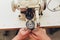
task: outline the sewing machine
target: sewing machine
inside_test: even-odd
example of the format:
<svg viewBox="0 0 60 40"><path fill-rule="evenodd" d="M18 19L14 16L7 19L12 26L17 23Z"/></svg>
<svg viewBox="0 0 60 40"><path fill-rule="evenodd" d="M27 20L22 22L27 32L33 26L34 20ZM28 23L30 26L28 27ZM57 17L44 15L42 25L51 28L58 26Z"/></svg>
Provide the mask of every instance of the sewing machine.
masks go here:
<svg viewBox="0 0 60 40"><path fill-rule="evenodd" d="M9 28L25 28L27 25L26 25L28 23L27 21L29 21L30 20L30 22L33 21L33 24L35 26L36 29L37 24L40 25L40 27L46 27L46 28L49 28L50 27L52 28L52 27L55 28L55 27L60 27L60 11L54 12L50 11L56 8L57 11L59 8L58 6L59 6L59 1L58 0L56 0L55 1L53 0L50 3L48 3L49 2L49 0L46 1L45 0L39 0L37 1L35 0L33 1L31 0L31 1L23 1L23 2L21 2L22 0L18 2L17 2L18 0L10 0L8 1L6 0L5 2L4 0L0 0L0 29L9 29ZM47 8L47 4L50 4L48 5L49 9L51 9L51 10L48 10L48 8ZM25 11L22 11L21 9L25 9ZM22 3L24 2L24 4L22 5ZM34 3L36 1L36 3ZM31 11L29 11L30 9ZM30 15L32 15L31 17ZM29 15L30 12L30 15ZM2 10L2 9L4 9ZM5 14L3 15L3 14ZM26 3L26 4L25 3ZM24 5L24 6L23 6ZM46 9L45 8L46 8ZM58 8L58 9L57 8ZM28 11L29 11L29 12ZM29 15L29 16L28 15ZM38 21L39 20L39 21Z"/></svg>
<svg viewBox="0 0 60 40"><path fill-rule="evenodd" d="M38 26L40 26L40 17L44 14L42 13L46 8L46 0L36 0L38 1L34 0L13 0L12 3L12 10L14 13L16 9L20 11L20 14L18 16L20 20L25 22L25 26L30 29L32 30L33 29L37 27ZM24 11L24 9L25 9L25 10Z"/></svg>
<svg viewBox="0 0 60 40"><path fill-rule="evenodd" d="M13 38L13 36L15 36L15 34L17 33L16 30L20 29L20 28L25 28L25 27L32 30L37 27L36 26L44 27L44 28L56 28L56 27L59 28L60 27L60 12L51 12L51 11L49 11L48 9L46 9L46 0L37 0L37 1L36 0L0 0L0 40L8 40L8 39L11 40ZM51 6L49 6L50 7L50 9L53 8L55 10L54 7L56 7L56 10L58 10L58 9L60 10L58 6L54 6L54 4L56 5L56 3L58 3L56 0L55 1L54 0L51 2ZM51 29L51 33L54 33L55 30L54 29ZM21 9L25 9L25 11L23 11ZM40 20L39 22L38 20ZM53 2L56 2L56 3ZM17 10L18 10L18 13ZM59 5L57 4L57 5ZM29 14L29 13L31 13ZM12 34L14 34L12 35ZM23 3L24 2L24 3ZM60 3L60 2L59 2ZM53 3L53 4L52 4ZM58 9L57 8L58 8ZM31 24L31 25L30 25Z"/></svg>

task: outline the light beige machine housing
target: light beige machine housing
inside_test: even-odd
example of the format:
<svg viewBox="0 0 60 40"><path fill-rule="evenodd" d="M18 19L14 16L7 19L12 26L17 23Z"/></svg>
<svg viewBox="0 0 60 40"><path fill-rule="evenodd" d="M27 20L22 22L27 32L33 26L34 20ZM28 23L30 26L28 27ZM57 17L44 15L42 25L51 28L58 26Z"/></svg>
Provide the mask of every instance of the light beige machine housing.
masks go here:
<svg viewBox="0 0 60 40"><path fill-rule="evenodd" d="M12 6L12 11L15 12L16 9L20 11L20 15L18 15L20 20L25 21L26 22L26 27L30 29L36 28L36 26L40 25L40 22L39 22L40 18L43 14L42 12L43 12L43 10L45 10L46 7L46 0L14 0L12 1L11 6ZM26 13L27 13L28 10L28 13L29 13L29 10L32 12L33 12L33 15L32 15L32 13L28 14L21 13L22 10L21 9L26 9L27 10ZM31 15L34 17L32 19L29 20L29 19L26 18L26 15L30 15L31 16ZM34 11L34 12L33 11ZM34 15L34 16L33 15ZM28 27L27 26L28 26Z"/></svg>

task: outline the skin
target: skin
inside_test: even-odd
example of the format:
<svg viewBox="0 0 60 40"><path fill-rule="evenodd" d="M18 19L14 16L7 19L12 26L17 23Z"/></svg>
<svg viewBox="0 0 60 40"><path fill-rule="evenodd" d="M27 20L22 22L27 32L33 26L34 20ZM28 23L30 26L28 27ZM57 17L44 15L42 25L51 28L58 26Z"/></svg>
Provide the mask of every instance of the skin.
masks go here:
<svg viewBox="0 0 60 40"><path fill-rule="evenodd" d="M30 30L26 29L20 29L19 32L12 40L23 40L28 37L28 36L30 32Z"/></svg>
<svg viewBox="0 0 60 40"><path fill-rule="evenodd" d="M37 29L32 31L33 32L29 34L30 40L51 40L49 36L47 34L45 29L44 28L40 28L38 27Z"/></svg>
<svg viewBox="0 0 60 40"><path fill-rule="evenodd" d="M37 27L39 28L35 29L32 31L28 29L20 29L19 33L11 40L26 40L24 39L29 38L29 40L51 40L49 36L46 34L46 30L42 28Z"/></svg>

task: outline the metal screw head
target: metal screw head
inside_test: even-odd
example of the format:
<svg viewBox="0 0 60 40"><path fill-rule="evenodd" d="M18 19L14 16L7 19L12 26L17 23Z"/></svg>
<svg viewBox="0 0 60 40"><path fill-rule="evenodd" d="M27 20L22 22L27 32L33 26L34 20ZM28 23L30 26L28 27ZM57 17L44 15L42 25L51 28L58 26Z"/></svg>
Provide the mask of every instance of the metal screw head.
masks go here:
<svg viewBox="0 0 60 40"><path fill-rule="evenodd" d="M18 17L21 17L21 15L18 15Z"/></svg>
<svg viewBox="0 0 60 40"><path fill-rule="evenodd" d="M20 7L20 5L17 6Z"/></svg>

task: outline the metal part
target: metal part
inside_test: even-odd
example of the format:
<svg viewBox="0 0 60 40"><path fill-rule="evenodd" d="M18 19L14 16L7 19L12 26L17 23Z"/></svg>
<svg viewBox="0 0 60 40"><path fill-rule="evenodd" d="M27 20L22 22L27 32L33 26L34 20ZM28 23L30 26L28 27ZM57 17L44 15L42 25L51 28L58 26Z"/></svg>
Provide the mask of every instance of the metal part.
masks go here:
<svg viewBox="0 0 60 40"><path fill-rule="evenodd" d="M26 23L26 27L31 30L33 30L35 28L35 24L34 21L27 21Z"/></svg>
<svg viewBox="0 0 60 40"><path fill-rule="evenodd" d="M43 10L47 9L46 8L46 0L43 0L44 4L44 9Z"/></svg>
<svg viewBox="0 0 60 40"><path fill-rule="evenodd" d="M33 8L28 8L25 15L28 20L31 20L34 16L34 12Z"/></svg>

